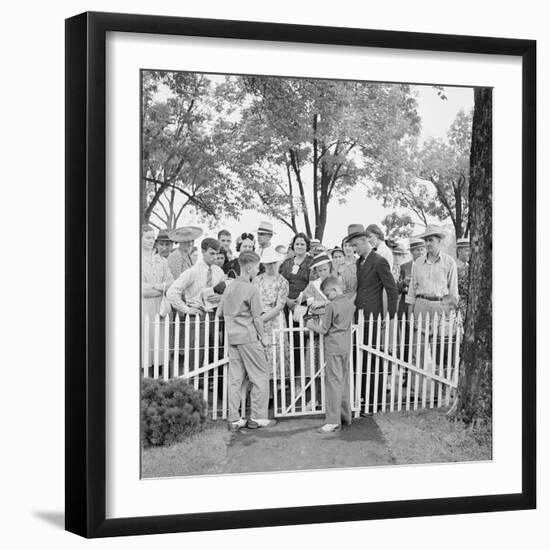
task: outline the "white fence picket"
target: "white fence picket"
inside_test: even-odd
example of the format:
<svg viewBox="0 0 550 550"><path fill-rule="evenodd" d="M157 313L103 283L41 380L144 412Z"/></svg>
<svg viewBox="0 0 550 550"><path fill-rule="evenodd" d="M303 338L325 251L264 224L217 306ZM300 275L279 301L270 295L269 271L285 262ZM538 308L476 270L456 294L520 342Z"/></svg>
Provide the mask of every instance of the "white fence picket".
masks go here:
<svg viewBox="0 0 550 550"><path fill-rule="evenodd" d="M391 376L390 399L390 412L393 412L395 407L395 401L396 397L395 395L396 373L397 368L396 363L392 361L391 364ZM397 333L398 325L398 321L397 314L395 314L393 319L391 328L392 332L392 355L397 358L397 345L398 337Z"/></svg>
<svg viewBox="0 0 550 550"><path fill-rule="evenodd" d="M412 364L415 356L414 342L415 326L415 320L412 314L408 322L409 324L408 354L408 362ZM406 391L406 410L409 411L411 402L412 371L408 370L407 374Z"/></svg>
<svg viewBox="0 0 550 550"><path fill-rule="evenodd" d="M209 360L210 324L210 320L209 313L207 312L204 319L204 346L202 350L201 350L204 355L203 363L205 368L209 365ZM209 377L209 371L205 369L203 376L203 396L204 400L208 403Z"/></svg>
<svg viewBox="0 0 550 550"><path fill-rule="evenodd" d="M154 351L153 376L156 380L159 376L159 365L160 343L160 315L156 313L154 323Z"/></svg>
<svg viewBox="0 0 550 550"><path fill-rule="evenodd" d="M432 332L431 336L432 340L431 359L429 366L429 371L433 374L435 374L436 363L437 359L436 354L437 347L438 327L438 315L436 311L433 319L432 326ZM434 408L435 392L435 382L432 377L430 380L430 408Z"/></svg>
<svg viewBox="0 0 550 550"><path fill-rule="evenodd" d="M386 412L387 391L388 369L388 360L384 358L382 364L382 412ZM384 327L384 350L387 354L389 349L390 321L389 314L386 315L383 321Z"/></svg>
<svg viewBox="0 0 550 550"><path fill-rule="evenodd" d="M406 335L407 319L404 313L401 318L400 325L399 330L400 328L399 356L402 362L404 361L405 353L405 339ZM400 411L402 410L403 392L403 371L404 367L400 364L398 367L398 393L397 410ZM405 375L407 374L405 371Z"/></svg>
<svg viewBox="0 0 550 550"><path fill-rule="evenodd" d="M445 377L443 368L444 364L444 360L446 339L446 332L448 321L446 317L444 312L441 319L440 330L439 359L437 372L441 377ZM437 387L437 404L439 408L442 404L442 384L438 382Z"/></svg>
<svg viewBox="0 0 550 550"><path fill-rule="evenodd" d="M180 328L180 320L179 313L176 313L174 320L174 344L173 356L174 360L173 365L173 376L175 377L179 376L179 363L180 357L179 350Z"/></svg>
<svg viewBox="0 0 550 550"><path fill-rule="evenodd" d="M445 371L445 377L449 380L451 380L451 376L452 360L453 340L452 335L454 334L455 326L455 318L452 316L450 316L449 321L449 335L447 353ZM446 385L445 394L445 405L448 406L450 405L450 397L451 389L449 385Z"/></svg>
<svg viewBox="0 0 550 550"><path fill-rule="evenodd" d="M149 378L149 366L148 362L149 358L150 332L150 328L151 320L149 316L150 315L146 315L144 320L143 337L143 344L142 367L143 375L145 378Z"/></svg>
<svg viewBox="0 0 550 550"><path fill-rule="evenodd" d="M164 339L163 360L163 379L168 381L169 377L169 359L170 355L169 348L170 324L170 313L164 317L163 322Z"/></svg>
<svg viewBox="0 0 550 550"><path fill-rule="evenodd" d="M373 414L376 414L378 410L379 377L380 361L380 356L376 353L374 372L375 372L374 381L373 409ZM376 324L376 338L375 347L376 351L380 350L381 342L380 344L381 336L381 316L378 314Z"/></svg>
<svg viewBox="0 0 550 550"><path fill-rule="evenodd" d="M423 362L422 366L424 373L429 372L431 361L430 337L431 327L431 323L430 314L427 312L424 327L424 350ZM421 407L426 409L427 391L429 382L427 377L425 373L422 378L422 402Z"/></svg>
<svg viewBox="0 0 550 550"><path fill-rule="evenodd" d="M421 340L422 330L422 314L420 313L417 319L417 331L416 329L417 337L415 351L416 360L415 361L417 368L422 368L422 344ZM420 378L418 373L415 373L413 410L417 410L418 408L419 388Z"/></svg>
<svg viewBox="0 0 550 550"><path fill-rule="evenodd" d="M370 408L371 380L371 367L372 355L370 352L367 356L367 368L366 385L365 396L364 413L368 415ZM367 339L367 343L369 347L373 345L373 334L374 330L373 316L372 312L369 316L369 323Z"/></svg>
<svg viewBox="0 0 550 550"><path fill-rule="evenodd" d="M355 332L355 338L358 345L356 347L356 366L355 389L355 416L359 418L361 406L361 396L363 385L363 352L360 346L364 341L364 311L360 310L358 314L358 323ZM353 374L352 368L353 361L351 361L350 368L350 373ZM354 354L350 354L351 357Z"/></svg>
<svg viewBox="0 0 550 550"><path fill-rule="evenodd" d="M279 316L279 366L278 373L280 376L280 385L281 407L282 411L286 410L286 378L285 374L286 370L285 359L285 335L284 328L285 322L284 315L282 312ZM276 359L276 350L274 350L273 356L274 362Z"/></svg>
<svg viewBox="0 0 550 550"><path fill-rule="evenodd" d="M228 342L227 327L224 322L224 363L223 368L224 376L223 374L222 403L222 418L226 419L228 414L227 409L227 394L228 372L229 364L228 359L229 347Z"/></svg>
<svg viewBox="0 0 550 550"><path fill-rule="evenodd" d="M218 389L219 367L215 367L213 373L213 380L212 411L212 416L214 420L217 419L218 413ZM213 359L215 363L219 360L219 353L220 331L219 325L220 323L219 315L215 315L214 324L214 342Z"/></svg>
<svg viewBox="0 0 550 550"><path fill-rule="evenodd" d="M306 398L305 393L306 380L305 376L306 372L305 347L305 337L303 319L303 315L299 321L299 338L300 344L299 348L300 364L300 382L301 390L300 388L301 402L301 411L304 412L306 407Z"/></svg>

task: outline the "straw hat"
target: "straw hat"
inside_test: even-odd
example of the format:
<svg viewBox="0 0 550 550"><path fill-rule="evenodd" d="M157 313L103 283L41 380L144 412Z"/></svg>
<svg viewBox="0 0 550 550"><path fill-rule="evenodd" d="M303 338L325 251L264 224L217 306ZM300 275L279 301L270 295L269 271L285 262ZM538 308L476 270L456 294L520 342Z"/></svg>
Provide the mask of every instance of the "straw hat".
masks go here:
<svg viewBox="0 0 550 550"><path fill-rule="evenodd" d="M257 233L261 233L274 235L272 234L276 233L274 232L272 223L271 223L267 221L261 221L258 226Z"/></svg>
<svg viewBox="0 0 550 550"><path fill-rule="evenodd" d="M322 265L324 265L328 263L331 263L331 259L325 252L314 257L310 266L310 269L313 269Z"/></svg>
<svg viewBox="0 0 550 550"><path fill-rule="evenodd" d="M413 238L411 239L410 240L409 249L411 250L415 249L419 247L424 247L425 245L425 243L423 239L417 238Z"/></svg>
<svg viewBox="0 0 550 550"><path fill-rule="evenodd" d="M470 242L468 238L458 238L456 242L456 246L457 248L464 247L468 247L470 246Z"/></svg>
<svg viewBox="0 0 550 550"><path fill-rule="evenodd" d="M272 247L266 247L263 252L260 261L263 264L268 264L277 262L281 262L285 259L281 254L277 253Z"/></svg>
<svg viewBox="0 0 550 550"><path fill-rule="evenodd" d="M397 254L406 255L408 252L402 244L397 244L396 246L391 249L392 253Z"/></svg>
<svg viewBox="0 0 550 550"><path fill-rule="evenodd" d="M424 240L432 236L435 236L441 239L443 239L446 235L445 231L440 228L440 227L433 225L428 225L423 233L417 236L416 238L424 239Z"/></svg>
<svg viewBox="0 0 550 550"><path fill-rule="evenodd" d="M201 228L193 226L184 226L175 229L169 233L169 237L171 241L178 242L186 242L193 241L197 239L202 236L203 232Z"/></svg>

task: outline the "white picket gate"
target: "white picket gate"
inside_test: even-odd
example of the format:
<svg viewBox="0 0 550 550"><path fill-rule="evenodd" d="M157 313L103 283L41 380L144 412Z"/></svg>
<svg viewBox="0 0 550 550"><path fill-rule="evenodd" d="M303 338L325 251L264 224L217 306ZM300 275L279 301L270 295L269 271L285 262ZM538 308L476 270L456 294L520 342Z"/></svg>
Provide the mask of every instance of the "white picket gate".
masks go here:
<svg viewBox="0 0 550 550"><path fill-rule="evenodd" d="M462 325L460 317L435 316L431 321L429 315L406 318L365 319L359 311L358 322L352 326L350 346L350 401L356 417L362 412L369 414L449 405L458 382L460 344ZM229 364L227 338L223 321L211 314L199 318L175 315L144 320L142 336L143 347L142 364L143 377L168 379L178 377L186 379L203 394L212 419L227 418L227 389ZM272 384L273 412L276 417L288 417L325 414L324 348L322 335L318 335L306 328L302 320L295 323L291 312L286 320L282 314L275 320L272 335ZM242 415L246 414L246 388L242 390Z"/></svg>

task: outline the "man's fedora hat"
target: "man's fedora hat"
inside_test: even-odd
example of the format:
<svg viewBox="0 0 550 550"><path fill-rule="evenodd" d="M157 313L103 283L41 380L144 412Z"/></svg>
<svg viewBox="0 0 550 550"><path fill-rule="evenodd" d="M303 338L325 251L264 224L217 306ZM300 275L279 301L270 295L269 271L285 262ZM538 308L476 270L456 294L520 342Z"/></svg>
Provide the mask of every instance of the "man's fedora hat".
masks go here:
<svg viewBox="0 0 550 550"><path fill-rule="evenodd" d="M257 233L264 233L273 235L276 232L274 232L272 223L265 221L261 221L258 226Z"/></svg>
<svg viewBox="0 0 550 550"><path fill-rule="evenodd" d="M193 226L183 226L173 230L169 233L169 237L171 241L178 242L186 242L193 241L197 239L202 236L203 232L201 228Z"/></svg>
<svg viewBox="0 0 550 550"><path fill-rule="evenodd" d="M363 225L361 224L350 224L348 227L348 235L345 237L344 242L347 242L352 239L356 237L364 237L368 236Z"/></svg>
<svg viewBox="0 0 550 550"><path fill-rule="evenodd" d="M421 239L426 239L432 236L435 236L441 239L443 239L446 235L445 231L443 231L440 227L433 225L428 225L423 233L415 237Z"/></svg>
<svg viewBox="0 0 550 550"><path fill-rule="evenodd" d="M413 238L410 240L409 249L412 250L419 247L425 247L426 244L425 243L423 239L417 238Z"/></svg>
<svg viewBox="0 0 550 550"><path fill-rule="evenodd" d="M160 230L156 239L156 242L172 242L169 236L169 235L168 231L163 229L164 230Z"/></svg>
<svg viewBox="0 0 550 550"><path fill-rule="evenodd" d="M456 246L457 248L464 247L468 247L470 246L470 242L468 238L458 238L456 242Z"/></svg>

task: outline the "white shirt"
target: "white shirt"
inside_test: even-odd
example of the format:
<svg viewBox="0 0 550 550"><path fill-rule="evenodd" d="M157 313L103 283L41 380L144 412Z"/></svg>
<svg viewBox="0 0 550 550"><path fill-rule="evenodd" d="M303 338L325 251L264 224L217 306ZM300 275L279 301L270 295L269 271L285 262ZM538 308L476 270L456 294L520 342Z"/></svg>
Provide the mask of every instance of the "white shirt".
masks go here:
<svg viewBox="0 0 550 550"><path fill-rule="evenodd" d="M381 241L378 245L376 249L376 253L380 255L388 261L391 271L393 268L393 264L394 260L393 255L390 248L384 243L386 242Z"/></svg>
<svg viewBox="0 0 550 550"><path fill-rule="evenodd" d="M186 314L190 307L200 307L204 309L204 305L202 293L205 289L214 287L225 278L224 272L219 266L215 265L210 266L212 271L212 283L208 288L207 283L209 267L201 257L193 266L182 273L170 287L166 294L168 300L173 307L181 313Z"/></svg>

